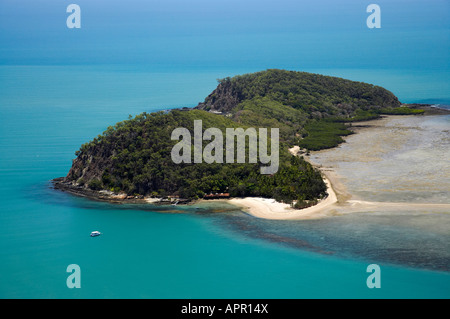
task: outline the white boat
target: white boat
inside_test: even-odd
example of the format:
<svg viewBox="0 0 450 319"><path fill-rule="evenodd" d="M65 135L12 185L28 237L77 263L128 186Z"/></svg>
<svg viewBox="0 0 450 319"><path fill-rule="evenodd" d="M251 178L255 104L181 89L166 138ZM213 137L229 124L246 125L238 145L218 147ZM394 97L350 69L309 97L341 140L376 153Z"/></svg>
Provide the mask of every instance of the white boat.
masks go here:
<svg viewBox="0 0 450 319"><path fill-rule="evenodd" d="M98 231L95 231L91 232L90 236L93 237L100 236L101 234L102 233Z"/></svg>

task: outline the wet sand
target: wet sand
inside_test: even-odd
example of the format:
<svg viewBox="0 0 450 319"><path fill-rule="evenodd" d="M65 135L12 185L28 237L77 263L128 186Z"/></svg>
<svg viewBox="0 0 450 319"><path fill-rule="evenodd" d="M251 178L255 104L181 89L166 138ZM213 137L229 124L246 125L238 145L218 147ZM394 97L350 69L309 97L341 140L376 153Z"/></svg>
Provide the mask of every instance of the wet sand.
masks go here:
<svg viewBox="0 0 450 319"><path fill-rule="evenodd" d="M450 144L449 121L441 116L388 116L379 120L358 123L354 127L356 134L346 137L346 142L337 148L323 151L313 152L307 159L319 168L329 178L338 197L338 202L335 206L335 213L383 211L416 211L443 213L450 213Z"/></svg>
<svg viewBox="0 0 450 319"><path fill-rule="evenodd" d="M352 128L357 134L346 137L346 143L334 149L312 152L310 156L305 158L322 171L328 187L329 196L314 206L300 210L291 209L289 205L280 203L270 199L256 198L232 199L227 202L237 205L252 216L267 219L312 219L358 212L407 212L450 213L450 167L446 159L450 158L450 136L448 122L442 121L442 116L386 116L379 120L356 123ZM298 146L289 149L293 156L297 154L300 150Z"/></svg>

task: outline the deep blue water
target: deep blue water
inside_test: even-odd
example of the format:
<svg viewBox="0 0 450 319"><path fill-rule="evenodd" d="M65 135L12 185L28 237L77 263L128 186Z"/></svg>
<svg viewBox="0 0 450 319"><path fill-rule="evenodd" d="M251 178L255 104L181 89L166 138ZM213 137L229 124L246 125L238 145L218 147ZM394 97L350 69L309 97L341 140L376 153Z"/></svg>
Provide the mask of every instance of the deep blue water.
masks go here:
<svg viewBox="0 0 450 319"><path fill-rule="evenodd" d="M65 25L67 1L4 1L0 4L0 298L141 298L304 298L329 297L382 298L449 297L450 276L448 272L392 262L379 254L327 253L303 246L281 243L264 233L283 235L288 225L284 222L268 224L235 212L225 214L163 213L135 207L93 202L51 190L48 180L67 174L76 150L111 125L139 113L184 106L195 106L215 88L217 78L277 67L333 75L384 86L405 102L427 101L433 103L450 104L448 1L378 1L383 11L382 29L367 30L365 6L351 1L319 1L309 4L298 1L175 1L129 1L124 4L112 1L77 1L82 9L82 29L69 31ZM382 268L382 289L372 290L366 287L366 266L377 262ZM68 289L66 266L77 263L81 269L81 289ZM333 230L333 220L322 224L304 224L294 230L315 230L305 238L312 240L328 229ZM105 233L97 238L88 237L94 229Z"/></svg>

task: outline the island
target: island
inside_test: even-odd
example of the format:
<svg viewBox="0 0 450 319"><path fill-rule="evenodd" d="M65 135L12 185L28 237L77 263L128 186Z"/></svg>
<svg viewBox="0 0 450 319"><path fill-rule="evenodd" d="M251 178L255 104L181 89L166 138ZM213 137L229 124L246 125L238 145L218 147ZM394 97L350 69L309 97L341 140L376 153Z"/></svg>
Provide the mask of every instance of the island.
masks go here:
<svg viewBox="0 0 450 319"><path fill-rule="evenodd" d="M67 176L54 179L53 184L56 189L95 199L116 202L140 202L181 204L200 199L256 198L261 202L268 201L296 209L316 209L325 202L333 202L337 199L329 183L320 170L307 161L302 155L312 151L335 147L344 142L343 136L353 134L352 125L356 122L376 119L385 114L421 115L435 110L428 105L416 104L412 105L402 104L392 92L375 85L328 76L303 72L270 69L263 71L218 80L218 86L204 101L194 108L184 108L136 115L112 126L79 149ZM229 128L277 128L279 132L279 165L275 174L260 174L260 163L195 162L175 163L170 156L177 141L170 138L175 128L184 128L193 133L195 121L200 121L206 127L216 128L224 132ZM202 140L203 148L209 141ZM246 155L250 151L246 145Z"/></svg>

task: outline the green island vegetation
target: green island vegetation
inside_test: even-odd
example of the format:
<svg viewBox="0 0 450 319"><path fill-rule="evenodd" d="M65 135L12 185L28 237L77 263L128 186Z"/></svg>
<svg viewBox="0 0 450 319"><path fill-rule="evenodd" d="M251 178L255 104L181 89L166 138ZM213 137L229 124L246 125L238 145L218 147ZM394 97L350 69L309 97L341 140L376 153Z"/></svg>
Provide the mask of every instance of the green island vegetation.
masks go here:
<svg viewBox="0 0 450 319"><path fill-rule="evenodd" d="M344 142L341 136L346 136L354 133L343 123L339 123L331 121L325 120L313 120L305 125L305 129L306 133L304 136L304 138L299 141L299 146L308 150L312 150L313 151L335 147Z"/></svg>
<svg viewBox="0 0 450 319"><path fill-rule="evenodd" d="M313 120L307 123L304 128L307 134L303 134L303 139L299 141L299 147L314 151L335 147L344 142L341 136L346 136L352 134L351 127L345 124L349 123L373 120L381 117L381 115L419 115L424 114L424 110L420 109L413 109L406 107L399 107L397 108L384 108L372 110L356 110L354 116L350 117L330 117L325 119Z"/></svg>
<svg viewBox="0 0 450 319"><path fill-rule="evenodd" d="M171 131L178 127L184 127L193 132L193 120L202 120L204 127L216 127L225 132L226 128L249 127L235 122L228 118L200 110L191 110L187 111L173 110L167 113L161 112L141 114L132 119L118 123L90 142L82 145L70 171L66 178L95 190L103 189L135 195L147 195L159 197L173 195L177 195L183 198L202 198L205 194L226 192L233 196L254 196L271 197L284 202L290 202L301 194L306 201L325 196L326 189L319 172L303 159L291 156L287 150L287 146L283 145L284 152L280 152L280 164L278 172L273 175L260 175L260 164L230 164L208 163L175 164L171 159L171 150L177 142L171 140ZM203 141L204 145L209 141Z"/></svg>
<svg viewBox="0 0 450 319"><path fill-rule="evenodd" d="M282 202L293 203L299 208L314 204L317 200L326 196L326 186L319 171L301 157L294 157L287 150L295 144L308 150L316 150L333 147L343 142L342 136L353 134L346 123L377 118L382 114L421 114L421 110L405 108L392 93L378 86L310 73L279 70L274 69L219 80L218 87L201 103L195 109L176 109L164 112L143 113L111 126L102 134L82 145L64 182L94 190L107 190L118 193L159 197L178 195L182 198L191 199L201 198L210 193L227 193L231 196L257 196L275 199ZM278 171L271 175L260 175L260 164L238 163L222 164L217 163L175 164L171 159L171 150L178 141L171 140L171 133L176 128L183 127L193 132L194 120L202 120L203 129L214 127L225 133L226 128L280 128L280 158ZM202 141L205 146L210 141Z"/></svg>

